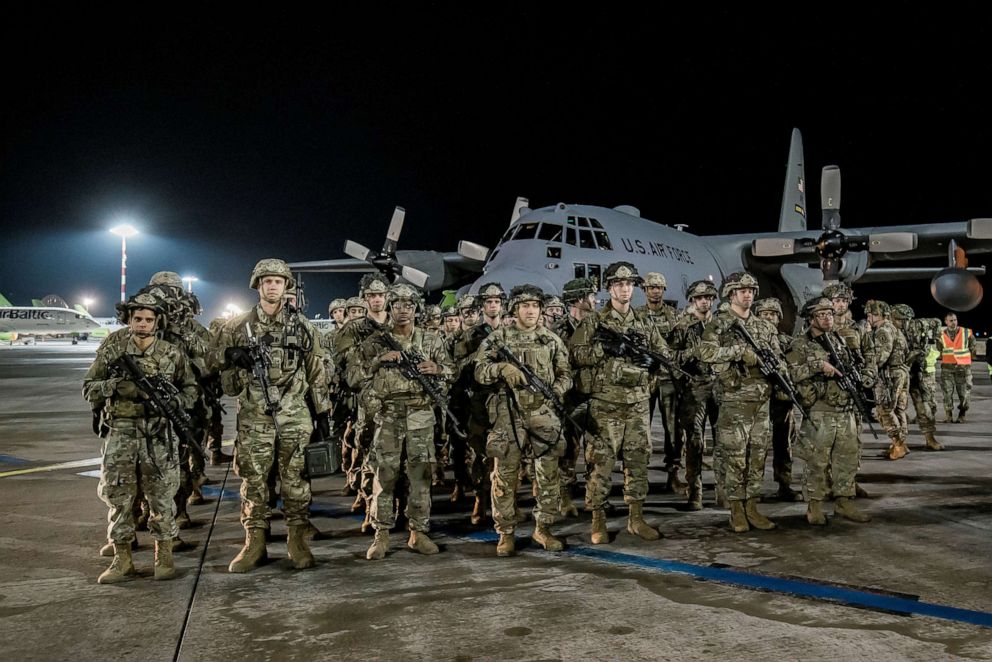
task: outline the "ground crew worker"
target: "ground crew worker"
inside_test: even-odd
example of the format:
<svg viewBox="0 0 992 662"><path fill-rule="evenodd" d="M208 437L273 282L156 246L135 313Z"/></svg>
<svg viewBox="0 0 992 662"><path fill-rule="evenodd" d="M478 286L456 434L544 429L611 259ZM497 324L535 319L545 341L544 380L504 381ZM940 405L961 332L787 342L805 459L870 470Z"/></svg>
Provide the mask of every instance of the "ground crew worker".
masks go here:
<svg viewBox="0 0 992 662"><path fill-rule="evenodd" d="M180 457L177 438L168 419L149 405L149 397L118 364L124 354L131 356L143 374L151 380L162 379L177 389L175 405L183 409L191 409L197 394L195 380L183 353L178 347L156 337L156 330L164 320L166 307L164 302L147 292L131 297L124 306L128 329L100 347L83 383L83 396L99 413L106 436L103 444L98 495L109 508L107 537L114 545L114 560L96 581L102 584L123 582L136 575L131 553L135 535L133 508L140 482L150 510L148 526L155 543L154 577L157 581L175 577L172 549L179 530L175 520L175 498L180 482Z"/></svg>
<svg viewBox="0 0 992 662"><path fill-rule="evenodd" d="M944 423L954 422L963 423L969 406L973 380L971 370L971 364L976 354L976 343L973 331L968 328L958 326L957 314L948 311L944 319L946 326L941 330L940 337L941 361L940 379L943 395L945 414ZM952 414L955 392L958 399L958 419L953 421Z"/></svg>
<svg viewBox="0 0 992 662"><path fill-rule="evenodd" d="M500 536L497 548L497 556L509 556L515 552L514 531L517 520L516 498L521 463L525 458L532 463L536 501L533 513L536 524L533 539L549 551L560 551L564 546L550 531L549 527L561 510L558 462L566 447L560 421L552 405L541 395L530 391L522 370L497 352L496 347L504 346L550 388L560 401L572 385L567 347L560 338L540 324L544 296L540 288L526 284L511 290L508 308L514 315L514 324L495 329L483 342L477 354L475 373L478 383L486 385L504 385L488 401L494 423L487 439L486 454L493 459L492 499L495 527Z"/></svg>

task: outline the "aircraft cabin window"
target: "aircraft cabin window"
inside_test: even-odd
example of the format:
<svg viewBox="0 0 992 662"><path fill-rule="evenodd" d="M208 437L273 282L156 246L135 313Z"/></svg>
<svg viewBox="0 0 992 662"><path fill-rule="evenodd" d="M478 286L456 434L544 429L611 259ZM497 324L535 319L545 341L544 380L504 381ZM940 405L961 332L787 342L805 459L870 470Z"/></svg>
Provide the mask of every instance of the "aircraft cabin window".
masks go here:
<svg viewBox="0 0 992 662"><path fill-rule="evenodd" d="M576 243L576 229L568 227L570 228L566 228L566 243L575 247Z"/></svg>
<svg viewBox="0 0 992 662"><path fill-rule="evenodd" d="M597 219L591 218L589 220L593 228L602 229L603 229L603 227Z"/></svg>
<svg viewBox="0 0 992 662"><path fill-rule="evenodd" d="M605 231L596 231L594 232L598 245L601 250L613 250L612 245Z"/></svg>
<svg viewBox="0 0 992 662"><path fill-rule="evenodd" d="M578 217L578 225L581 227L589 227L589 222L587 218L583 217Z"/></svg>
<svg viewBox="0 0 992 662"><path fill-rule="evenodd" d="M598 287L601 281L600 277L601 271L600 265L589 265L588 270L588 276L595 279Z"/></svg>
<svg viewBox="0 0 992 662"><path fill-rule="evenodd" d="M593 238L592 231L588 230L579 230L579 246L583 248L596 249L597 247Z"/></svg>
<svg viewBox="0 0 992 662"><path fill-rule="evenodd" d="M561 247L557 246L548 246L546 254L548 258L561 259Z"/></svg>
<svg viewBox="0 0 992 662"><path fill-rule="evenodd" d="M581 263L574 263L574 270L575 278L584 278L586 274L586 265Z"/></svg>
<svg viewBox="0 0 992 662"><path fill-rule="evenodd" d="M520 240L533 239L536 237L539 223L526 223L521 225L519 230L514 237L514 240Z"/></svg>
<svg viewBox="0 0 992 662"><path fill-rule="evenodd" d="M555 224L543 223L538 234L538 239L547 241L560 242L562 237L562 226Z"/></svg>

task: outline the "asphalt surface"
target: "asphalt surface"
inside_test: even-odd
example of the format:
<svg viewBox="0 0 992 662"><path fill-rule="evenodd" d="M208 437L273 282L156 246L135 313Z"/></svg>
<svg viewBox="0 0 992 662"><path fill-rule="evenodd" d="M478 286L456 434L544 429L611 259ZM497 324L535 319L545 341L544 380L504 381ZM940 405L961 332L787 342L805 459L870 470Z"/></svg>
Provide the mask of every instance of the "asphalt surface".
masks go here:
<svg viewBox="0 0 992 662"><path fill-rule="evenodd" d="M453 507L446 493L435 493L432 536L443 552L428 558L406 549L404 532L394 530L390 554L378 563L363 558L372 537L359 533L361 518L351 513L340 475L314 481L313 522L324 534L312 544L318 567L295 572L286 557L284 523L274 520L269 564L247 575L228 574L227 565L241 546L237 476L225 466L209 468L208 503L189 508L197 526L181 533L195 548L176 555L179 577L170 583L151 581L152 543L144 531L134 560L142 577L122 585L100 586L95 581L110 560L97 555L106 535L106 510L96 495L100 442L91 432L88 406L80 396L81 381L96 345L52 342L0 349L0 478L0 632L7 659L214 660L413 660L732 659L877 660L992 659L992 463L990 385L985 363L976 365L972 407L967 424L938 425L945 452L925 452L916 426L911 426L911 455L895 463L876 457L885 444L864 433L865 450L859 481L872 496L858 504L874 518L866 525L833 518L822 530L805 523L805 504L769 501L761 507L780 527L773 532L732 533L726 511L713 507L712 473L704 474L706 509L685 513L680 496L662 493L661 454L655 454L646 516L665 536L650 543L627 534L621 492L614 489L611 545L591 545L588 513L554 525L567 544L565 553L547 553L529 540L532 522L518 528L518 557L496 559L493 529L469 525L470 500ZM766 493L775 493L768 466ZM796 461L796 488L803 463Z"/></svg>

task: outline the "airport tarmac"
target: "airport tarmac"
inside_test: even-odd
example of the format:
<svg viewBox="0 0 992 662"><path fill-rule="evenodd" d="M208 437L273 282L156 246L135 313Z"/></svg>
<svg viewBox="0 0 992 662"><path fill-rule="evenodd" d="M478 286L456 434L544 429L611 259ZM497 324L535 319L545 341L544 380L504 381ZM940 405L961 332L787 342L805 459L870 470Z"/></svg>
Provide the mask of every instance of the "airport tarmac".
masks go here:
<svg viewBox="0 0 992 662"><path fill-rule="evenodd" d="M910 456L894 463L877 457L886 442L862 434L865 450L859 481L872 496L858 504L874 518L866 525L833 518L825 529L807 525L804 504L769 501L762 508L780 527L772 532L732 533L726 510L713 508L712 472L705 472L705 511L684 512L681 497L661 492L660 453L654 457L646 516L665 536L655 543L628 535L619 487L612 495L619 512L610 519L611 545L591 545L588 513L554 525L568 545L563 553L547 553L528 539L532 522L518 528L518 557L496 559L494 532L468 524L469 500L454 509L446 493L435 494L432 536L443 552L428 558L405 549L405 532L393 532L391 553L380 563L364 560L371 537L360 533L361 518L349 512L350 498L339 495L343 480L339 475L314 481L313 522L325 535L312 543L318 567L295 572L286 558L285 525L274 520L269 564L247 575L230 575L226 568L244 540L239 521L238 479L228 467L209 467L208 504L189 508L197 526L181 533L195 548L176 555L179 578L170 582L151 581L152 544L144 531L134 558L142 578L113 587L95 584L109 560L97 554L106 537L106 509L96 496L101 441L91 433L89 408L80 395L82 378L93 357L95 343L48 343L0 348L0 500L0 632L8 659L203 660L667 660L909 660L992 659L992 464L990 382L984 363L974 365L975 387L967 424L938 424L944 452L925 452L917 427L911 425ZM768 466L766 494L775 493ZM796 461L796 487L803 463Z"/></svg>

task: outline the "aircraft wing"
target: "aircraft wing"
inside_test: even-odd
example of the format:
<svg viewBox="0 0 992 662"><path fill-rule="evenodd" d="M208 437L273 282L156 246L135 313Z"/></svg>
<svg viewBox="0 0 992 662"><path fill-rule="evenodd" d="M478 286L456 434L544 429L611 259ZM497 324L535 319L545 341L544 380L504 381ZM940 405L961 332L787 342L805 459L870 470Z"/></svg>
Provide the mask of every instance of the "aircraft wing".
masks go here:
<svg viewBox="0 0 992 662"><path fill-rule="evenodd" d="M375 267L366 261L352 258L342 258L336 259L289 263L290 268L295 271L312 273L319 272L342 273L366 273L378 271Z"/></svg>

